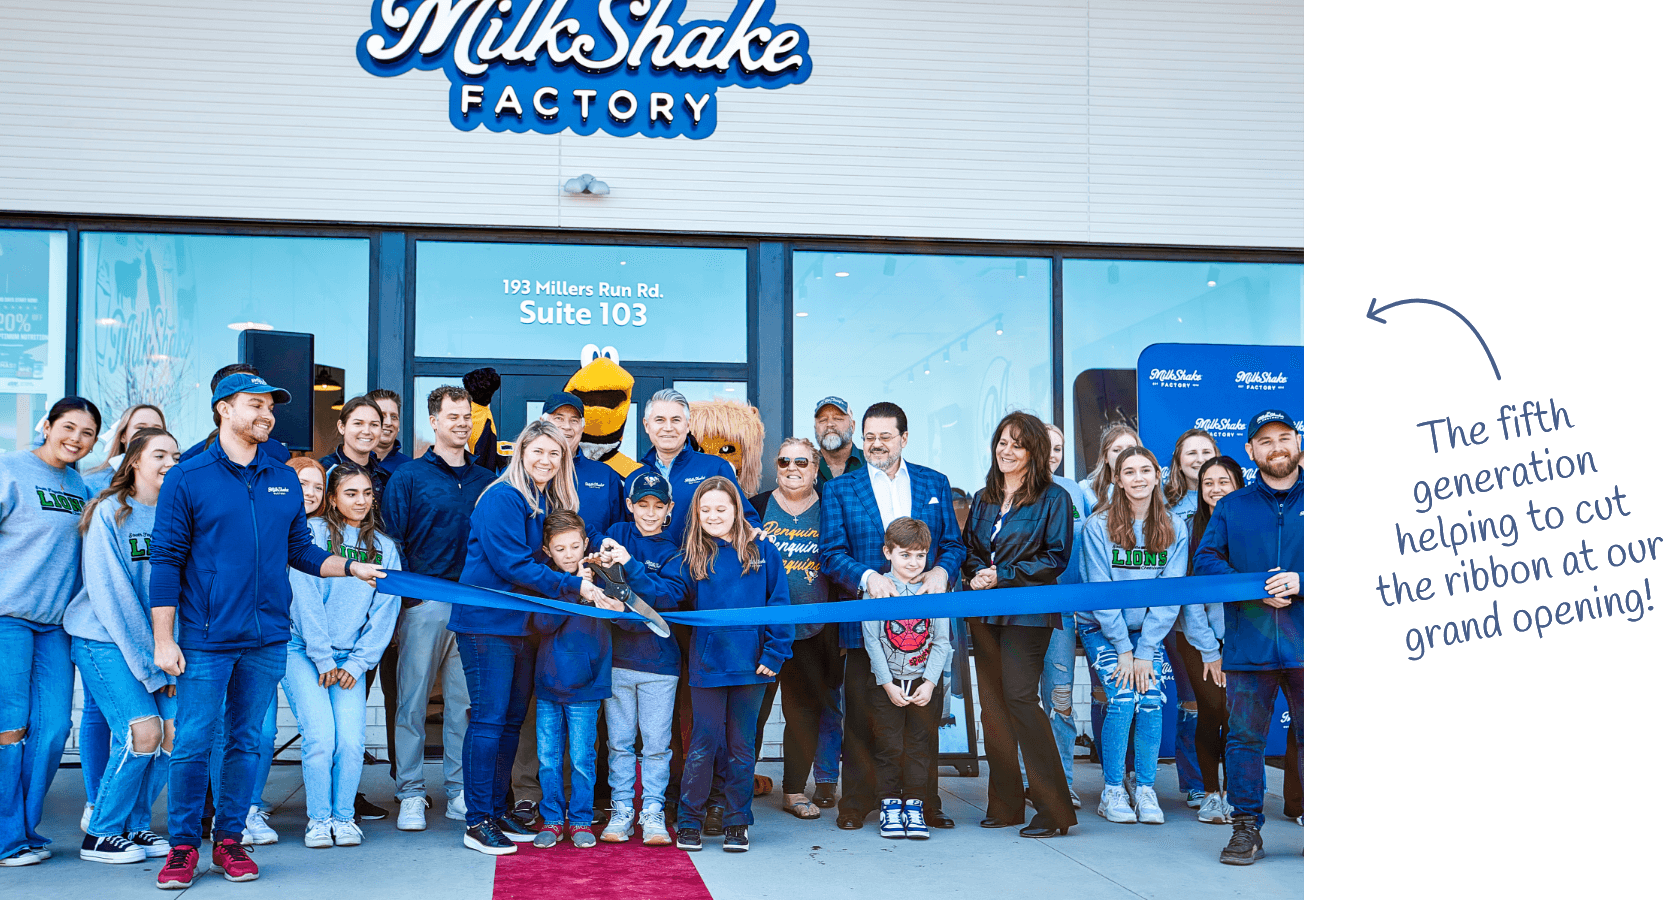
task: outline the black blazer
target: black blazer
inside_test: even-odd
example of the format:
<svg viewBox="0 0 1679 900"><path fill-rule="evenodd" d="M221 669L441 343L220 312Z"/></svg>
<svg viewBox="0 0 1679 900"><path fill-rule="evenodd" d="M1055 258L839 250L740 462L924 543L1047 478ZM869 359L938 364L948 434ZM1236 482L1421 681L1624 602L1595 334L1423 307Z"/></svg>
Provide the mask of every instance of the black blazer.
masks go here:
<svg viewBox="0 0 1679 900"><path fill-rule="evenodd" d="M981 569L996 565L998 580L994 589L1024 586L1053 585L1071 563L1075 547L1074 510L1071 498L1060 485L1050 484L1037 502L1013 509L993 540L992 532L1000 512L999 506L974 498L963 538L969 554L963 564L963 585ZM979 620L987 624L1061 627L1061 613L986 616Z"/></svg>

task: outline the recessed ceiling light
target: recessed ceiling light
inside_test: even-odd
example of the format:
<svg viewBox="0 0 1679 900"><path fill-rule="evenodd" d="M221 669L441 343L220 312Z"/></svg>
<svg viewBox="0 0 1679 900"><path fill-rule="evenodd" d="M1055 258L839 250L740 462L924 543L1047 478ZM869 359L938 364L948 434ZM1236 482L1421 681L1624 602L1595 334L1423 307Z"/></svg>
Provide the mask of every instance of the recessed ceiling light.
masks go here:
<svg viewBox="0 0 1679 900"><path fill-rule="evenodd" d="M627 265L627 261L620 261L620 265Z"/></svg>
<svg viewBox="0 0 1679 900"><path fill-rule="evenodd" d="M1004 333L1002 329L997 329L995 333L999 336L1003 335Z"/></svg>
<svg viewBox="0 0 1679 900"><path fill-rule="evenodd" d="M249 321L245 322L237 322L229 323L227 327L232 330L240 331L247 330L261 330L266 331L273 330L273 326L267 323Z"/></svg>
<svg viewBox="0 0 1679 900"><path fill-rule="evenodd" d="M796 313L796 317L808 317L809 313L800 311Z"/></svg>
<svg viewBox="0 0 1679 900"><path fill-rule="evenodd" d="M103 317L95 320L95 324L102 326L117 326L121 324L119 319L112 317Z"/></svg>
<svg viewBox="0 0 1679 900"><path fill-rule="evenodd" d="M839 272L835 272L835 277L848 277L850 273L841 271Z"/></svg>

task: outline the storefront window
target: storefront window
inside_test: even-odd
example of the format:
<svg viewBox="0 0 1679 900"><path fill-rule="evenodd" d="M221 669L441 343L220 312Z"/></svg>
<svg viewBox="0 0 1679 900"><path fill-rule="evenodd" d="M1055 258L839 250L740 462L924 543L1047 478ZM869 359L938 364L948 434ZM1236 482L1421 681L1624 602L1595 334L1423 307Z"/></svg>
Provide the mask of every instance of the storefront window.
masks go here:
<svg viewBox="0 0 1679 900"><path fill-rule="evenodd" d="M673 362L743 363L746 359L746 250L738 249L627 247L591 245L419 242L416 261L415 352L416 357L578 359L584 346L613 347L624 364L655 361Z"/></svg>
<svg viewBox="0 0 1679 900"><path fill-rule="evenodd" d="M62 396L64 387L67 262L67 234L61 231L0 230L0 452L33 447L33 425L43 417L49 405Z"/></svg>
<svg viewBox="0 0 1679 900"><path fill-rule="evenodd" d="M323 372L338 386L336 392L293 402L316 402L315 435L334 435L332 402L365 392L368 361L369 243L366 239L83 233L78 389L114 421L124 408L144 401L163 408L170 428L185 446L201 439L213 429L209 383L216 369L239 360L239 337L245 329L313 333L317 386L327 388ZM312 456L332 451L317 439ZM94 453L103 459L103 444Z"/></svg>
<svg viewBox="0 0 1679 900"><path fill-rule="evenodd" d="M851 405L860 438L863 412L875 401L891 401L905 409L911 437L904 458L942 471L955 487L973 491L983 486L990 435L1003 414L1020 408L1048 418L1052 403L1051 338L1051 264L1048 259L801 252L794 256L794 433L809 436L814 406L823 396L838 395Z"/></svg>
<svg viewBox="0 0 1679 900"><path fill-rule="evenodd" d="M1275 264L1088 260L1068 260L1063 263L1064 420L1071 446L1062 473L1083 479L1093 464L1099 435L1105 423L1122 415L1135 426L1138 357L1147 346L1159 343L1298 345L1303 344L1303 265ZM1221 452L1242 456L1241 448L1220 446ZM1164 459L1172 447L1150 447Z"/></svg>

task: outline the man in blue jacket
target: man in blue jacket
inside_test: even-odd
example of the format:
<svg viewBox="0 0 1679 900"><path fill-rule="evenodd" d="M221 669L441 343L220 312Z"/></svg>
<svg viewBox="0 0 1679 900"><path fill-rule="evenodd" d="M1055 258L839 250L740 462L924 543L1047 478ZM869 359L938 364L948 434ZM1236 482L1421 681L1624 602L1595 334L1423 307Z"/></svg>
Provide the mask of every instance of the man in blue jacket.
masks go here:
<svg viewBox="0 0 1679 900"><path fill-rule="evenodd" d="M865 468L837 476L826 484L821 503L820 566L842 599L893 597L897 591L882 570L887 566L883 552L885 529L895 519L908 516L928 524L932 534L928 565L922 577L923 593L940 593L960 583L961 566L967 554L954 517L949 480L939 472L901 460L907 440L907 415L895 404L883 401L868 408L863 417ZM862 641L861 623L839 623L839 642L845 653L842 785L837 824L844 829L861 828L870 809L878 806L874 782L874 745L868 694L877 686ZM924 816L928 824L941 829L955 826L938 801L936 764L930 773Z"/></svg>
<svg viewBox="0 0 1679 900"><path fill-rule="evenodd" d="M545 401L542 415L556 425L573 453L574 485L578 494L578 512L593 532L604 534L613 525L624 520L626 513L623 490L624 479L608 465L584 456L579 448L585 424L583 400L568 391L551 394Z"/></svg>
<svg viewBox="0 0 1679 900"><path fill-rule="evenodd" d="M726 477L740 489L734 468L727 460L703 452L690 438L691 420L689 403L679 391L667 388L654 393L646 403L643 425L653 446L640 460L643 466L663 476L671 487L672 505L669 529L673 540L680 546L686 529L688 509L696 489L707 478L714 476ZM747 503L743 513L755 528L762 526L757 511ZM740 496L746 498L757 492L740 490Z"/></svg>
<svg viewBox="0 0 1679 900"><path fill-rule="evenodd" d="M459 385L444 385L433 390L426 400L435 442L419 459L394 471L385 489L383 513L388 534L400 545L404 567L411 572L458 582L465 560L471 513L480 495L496 477L466 452L472 424L471 398ZM393 760L399 809L396 826L405 831L425 830L428 803L424 775L427 710L434 677L441 667L444 703L443 747L447 818L465 819L461 754L470 700L455 635L448 628L452 604L404 598L397 628Z"/></svg>
<svg viewBox="0 0 1679 900"><path fill-rule="evenodd" d="M330 554L314 545L305 518L301 487L296 472L259 451L274 426L273 406L290 400L288 393L251 374L236 373L220 381L212 400L220 422L218 436L202 454L168 472L158 502L152 542L151 603L156 665L177 678L176 742L170 772L169 824L171 851L157 878L160 889L187 889L196 875L202 805L209 780L206 764L219 729L225 734L225 765L216 803L213 864L230 881L250 881L258 876L257 867L241 845L264 716L284 670L285 645L290 636L291 592L287 566L321 577L352 575L375 585L383 569Z"/></svg>
<svg viewBox="0 0 1679 900"><path fill-rule="evenodd" d="M1278 690L1283 691L1303 767L1303 627L1304 501L1299 434L1293 418L1274 408L1255 415L1247 427L1247 451L1258 467L1259 479L1222 499L1215 508L1195 555L1196 574L1274 572L1265 585L1268 597L1224 604L1226 628L1222 667L1225 674L1229 716L1225 766L1229 800L1234 812L1232 838L1219 859L1224 864L1249 865L1264 856L1261 836L1265 790L1264 749Z"/></svg>
<svg viewBox="0 0 1679 900"><path fill-rule="evenodd" d="M234 374L261 375L254 366L243 363L234 363L220 368L212 376L210 385L213 396L222 381L229 376ZM219 436L220 416L212 403L212 412L216 431L201 441L182 452L178 462L184 462L204 452L213 440ZM290 453L282 442L270 437L261 444L260 452L283 464L290 459Z"/></svg>

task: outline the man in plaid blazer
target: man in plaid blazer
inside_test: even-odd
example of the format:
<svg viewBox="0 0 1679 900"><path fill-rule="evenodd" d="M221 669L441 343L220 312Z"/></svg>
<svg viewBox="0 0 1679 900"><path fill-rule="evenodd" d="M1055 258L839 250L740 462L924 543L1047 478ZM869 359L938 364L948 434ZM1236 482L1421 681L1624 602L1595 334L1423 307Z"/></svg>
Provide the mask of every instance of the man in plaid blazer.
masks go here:
<svg viewBox="0 0 1679 900"><path fill-rule="evenodd" d="M902 515L918 519L929 525L933 547L923 579L924 593L957 589L966 552L953 513L949 479L934 470L904 462L901 457L907 438L907 418L899 406L885 401L869 407L863 418L863 447L868 466L834 478L825 485L821 503L821 570L831 580L839 599L893 596L896 592L884 574L887 562L882 552L886 524ZM875 794L873 733L867 691L875 685L868 658L863 649L860 623L840 623L838 633L840 646L845 649L845 715L843 740L842 791L837 824L844 829L860 829L870 810L879 802ZM943 812L937 789L937 768L933 767L925 813L928 824L947 829L955 822Z"/></svg>

